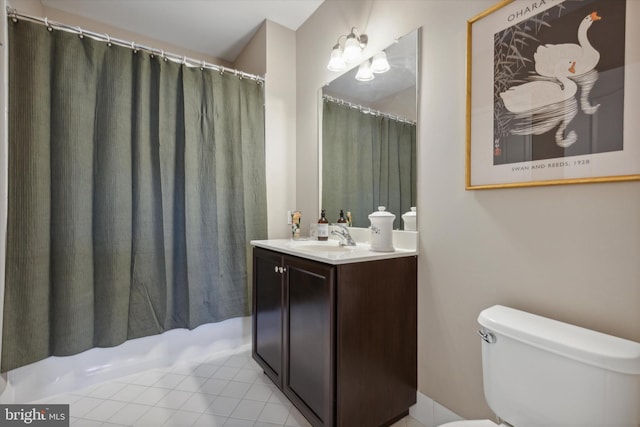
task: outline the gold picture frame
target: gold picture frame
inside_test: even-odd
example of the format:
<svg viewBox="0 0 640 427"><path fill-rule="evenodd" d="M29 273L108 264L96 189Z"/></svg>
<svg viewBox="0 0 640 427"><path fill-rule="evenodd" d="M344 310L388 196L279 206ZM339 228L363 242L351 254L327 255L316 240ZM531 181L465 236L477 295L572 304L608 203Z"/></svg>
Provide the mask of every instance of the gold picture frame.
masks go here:
<svg viewBox="0 0 640 427"><path fill-rule="evenodd" d="M640 2L632 0L586 0L579 2L560 0L504 0L467 21L466 190L640 180L640 38L640 27L632 22L640 20Z"/></svg>

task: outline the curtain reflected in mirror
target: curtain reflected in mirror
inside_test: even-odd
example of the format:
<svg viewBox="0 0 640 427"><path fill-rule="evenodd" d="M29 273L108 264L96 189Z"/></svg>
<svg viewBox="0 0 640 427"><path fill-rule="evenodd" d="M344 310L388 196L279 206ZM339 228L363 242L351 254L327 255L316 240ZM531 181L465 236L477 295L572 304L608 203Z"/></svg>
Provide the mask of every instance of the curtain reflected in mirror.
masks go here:
<svg viewBox="0 0 640 427"><path fill-rule="evenodd" d="M377 113L351 105L347 105L325 97L323 104L323 190L322 199L330 221L338 217L340 210L351 212L354 227L369 227L368 215L377 210L377 206L385 206L386 210L396 214L394 228L401 228L401 215L415 205L416 195L416 123L385 114Z"/></svg>

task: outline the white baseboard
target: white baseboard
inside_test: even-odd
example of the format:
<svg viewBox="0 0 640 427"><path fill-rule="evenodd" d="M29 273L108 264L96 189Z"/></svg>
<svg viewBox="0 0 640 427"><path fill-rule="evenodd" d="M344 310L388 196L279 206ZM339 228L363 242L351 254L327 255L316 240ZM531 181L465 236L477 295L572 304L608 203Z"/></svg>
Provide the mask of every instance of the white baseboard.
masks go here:
<svg viewBox="0 0 640 427"><path fill-rule="evenodd" d="M416 394L417 395L416 404L410 408L410 415L426 427L436 427L448 422L464 420L458 415L427 396L418 391Z"/></svg>

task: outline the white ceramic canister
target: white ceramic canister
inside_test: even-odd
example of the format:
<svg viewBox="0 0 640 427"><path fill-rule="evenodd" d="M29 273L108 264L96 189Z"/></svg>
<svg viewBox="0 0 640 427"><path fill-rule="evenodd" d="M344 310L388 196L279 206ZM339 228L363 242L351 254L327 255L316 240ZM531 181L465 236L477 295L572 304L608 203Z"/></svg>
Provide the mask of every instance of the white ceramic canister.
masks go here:
<svg viewBox="0 0 640 427"><path fill-rule="evenodd" d="M411 207L409 211L402 215L403 222L404 224L404 228L402 228L406 231L416 231L417 229L416 214L416 207Z"/></svg>
<svg viewBox="0 0 640 427"><path fill-rule="evenodd" d="M386 211L384 206L379 206L377 212L371 213L368 217L371 223L371 233L370 250L381 252L394 252L393 241L393 223L396 215Z"/></svg>

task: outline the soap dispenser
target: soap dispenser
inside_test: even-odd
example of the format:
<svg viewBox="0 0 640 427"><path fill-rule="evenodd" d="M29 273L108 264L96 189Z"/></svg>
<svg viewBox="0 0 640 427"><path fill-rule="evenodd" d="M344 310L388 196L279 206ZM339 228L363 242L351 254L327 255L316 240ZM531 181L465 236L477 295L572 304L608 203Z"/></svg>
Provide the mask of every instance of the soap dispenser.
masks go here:
<svg viewBox="0 0 640 427"><path fill-rule="evenodd" d="M346 218L344 216L344 211L342 210L340 210L339 217L337 221L337 223L342 224L347 224L348 222Z"/></svg>
<svg viewBox="0 0 640 427"><path fill-rule="evenodd" d="M318 221L317 228L317 239L320 241L327 241L329 236L329 226L328 221L326 218L325 209L321 209L321 216Z"/></svg>
<svg viewBox="0 0 640 427"><path fill-rule="evenodd" d="M393 224L395 217L395 215L387 211L384 206L379 206L377 212L371 213L368 217L371 223L370 229L371 233L370 250L380 252L392 252L395 250L393 246Z"/></svg>

